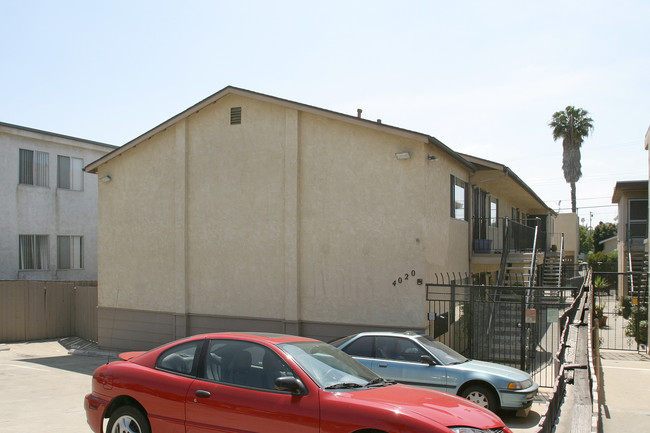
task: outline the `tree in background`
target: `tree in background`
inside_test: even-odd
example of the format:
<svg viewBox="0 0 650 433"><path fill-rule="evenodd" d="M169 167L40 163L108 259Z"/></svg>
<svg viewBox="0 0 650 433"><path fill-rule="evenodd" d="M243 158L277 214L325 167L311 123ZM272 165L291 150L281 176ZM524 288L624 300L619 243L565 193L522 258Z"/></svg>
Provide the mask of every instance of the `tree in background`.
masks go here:
<svg viewBox="0 0 650 433"><path fill-rule="evenodd" d="M561 137L563 144L563 171L566 182L571 184L571 194L572 212L577 213L576 196L576 183L582 175L581 170L581 158L580 149L583 141L593 129L593 119L590 118L587 111L581 108L576 108L572 106L567 106L564 111L559 111L553 114L552 119L549 125L553 130L553 138L556 142Z"/></svg>
<svg viewBox="0 0 650 433"><path fill-rule="evenodd" d="M580 253L588 254L594 250L594 244L593 239L587 227L581 225L579 228Z"/></svg>
<svg viewBox="0 0 650 433"><path fill-rule="evenodd" d="M612 223L604 223L601 221L595 228L593 234L593 240L594 252L598 252L603 250L603 245L599 242L617 235L617 226Z"/></svg>

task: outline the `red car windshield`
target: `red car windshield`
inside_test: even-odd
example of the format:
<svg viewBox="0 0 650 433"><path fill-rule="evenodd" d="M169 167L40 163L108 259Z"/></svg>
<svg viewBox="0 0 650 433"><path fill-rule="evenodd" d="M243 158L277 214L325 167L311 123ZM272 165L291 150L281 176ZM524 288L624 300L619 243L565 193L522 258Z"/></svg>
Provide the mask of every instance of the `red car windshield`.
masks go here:
<svg viewBox="0 0 650 433"><path fill-rule="evenodd" d="M381 380L376 374L345 353L328 344L319 342L298 342L294 343L284 343L277 346L290 356L314 382L324 389L334 389L364 387L370 384L374 384Z"/></svg>

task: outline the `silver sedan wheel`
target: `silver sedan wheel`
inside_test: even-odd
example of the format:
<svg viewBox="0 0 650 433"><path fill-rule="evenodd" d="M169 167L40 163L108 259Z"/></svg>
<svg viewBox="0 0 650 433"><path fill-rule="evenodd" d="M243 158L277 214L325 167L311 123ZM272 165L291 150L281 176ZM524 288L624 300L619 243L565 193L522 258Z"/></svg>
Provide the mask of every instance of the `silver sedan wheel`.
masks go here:
<svg viewBox="0 0 650 433"><path fill-rule="evenodd" d="M488 397L484 394L478 391L474 390L474 391L470 392L466 397L468 400L480 406L485 408L489 408L489 402Z"/></svg>

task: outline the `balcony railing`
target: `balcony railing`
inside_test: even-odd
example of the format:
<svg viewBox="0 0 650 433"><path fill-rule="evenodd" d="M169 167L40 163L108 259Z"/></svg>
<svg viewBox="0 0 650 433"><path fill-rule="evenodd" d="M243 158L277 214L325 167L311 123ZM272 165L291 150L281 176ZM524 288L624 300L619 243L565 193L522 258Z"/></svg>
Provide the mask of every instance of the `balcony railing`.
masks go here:
<svg viewBox="0 0 650 433"><path fill-rule="evenodd" d="M473 253L501 253L505 250L512 252L532 252L535 235L535 225L531 226L513 221L507 218L491 219L493 218L473 218ZM538 234L538 246L543 249L546 245L546 233L541 230ZM507 238L505 233L508 226L510 232Z"/></svg>

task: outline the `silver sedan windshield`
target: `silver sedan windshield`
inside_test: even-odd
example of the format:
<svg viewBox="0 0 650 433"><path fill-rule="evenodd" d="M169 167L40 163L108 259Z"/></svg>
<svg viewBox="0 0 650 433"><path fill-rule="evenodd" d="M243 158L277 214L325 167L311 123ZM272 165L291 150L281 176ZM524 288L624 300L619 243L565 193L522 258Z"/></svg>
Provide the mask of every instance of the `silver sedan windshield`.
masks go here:
<svg viewBox="0 0 650 433"><path fill-rule="evenodd" d="M446 365L459 364L468 361L468 359L447 346L427 336L421 336L416 339L433 355L441 362Z"/></svg>
<svg viewBox="0 0 650 433"><path fill-rule="evenodd" d="M291 356L300 367L323 389L339 389L364 387L371 383L377 383L379 378L376 374L348 355L336 348L328 344L320 342L297 342L295 343L285 343L278 345L284 352Z"/></svg>

